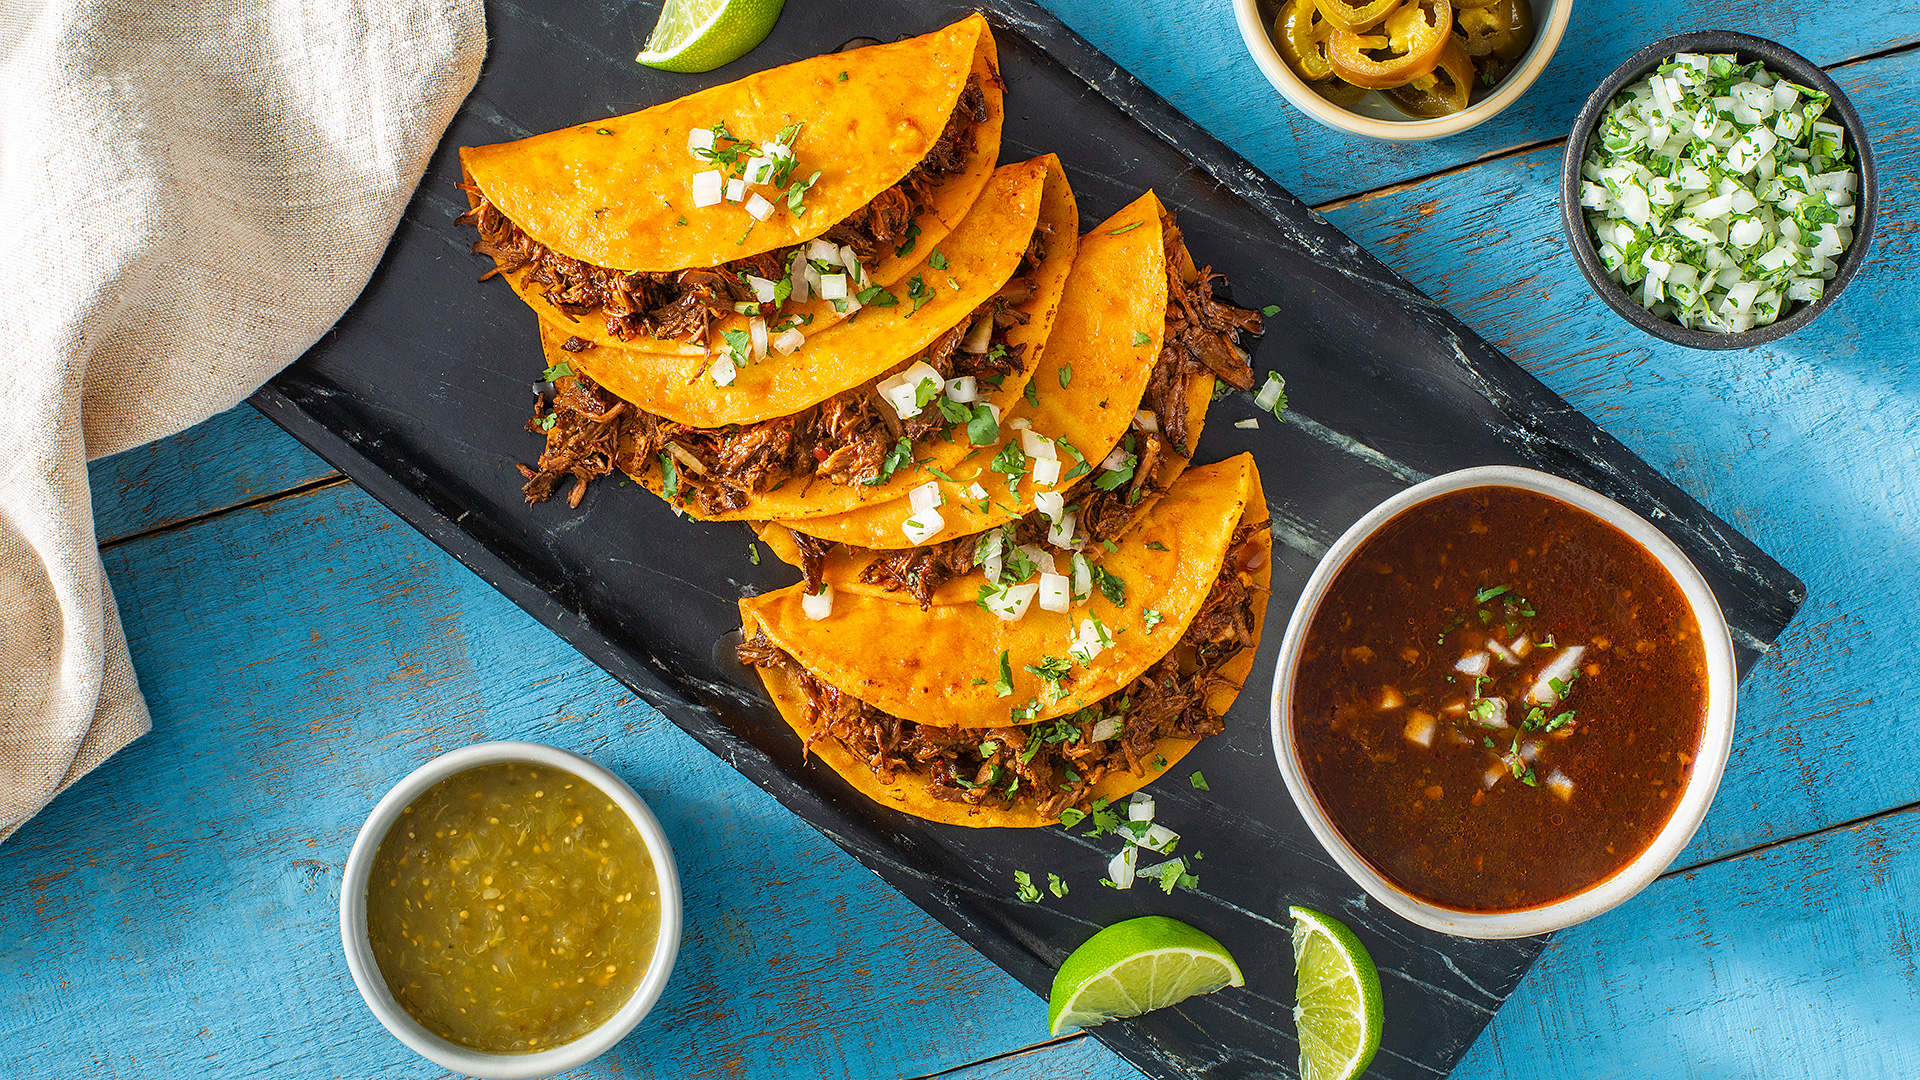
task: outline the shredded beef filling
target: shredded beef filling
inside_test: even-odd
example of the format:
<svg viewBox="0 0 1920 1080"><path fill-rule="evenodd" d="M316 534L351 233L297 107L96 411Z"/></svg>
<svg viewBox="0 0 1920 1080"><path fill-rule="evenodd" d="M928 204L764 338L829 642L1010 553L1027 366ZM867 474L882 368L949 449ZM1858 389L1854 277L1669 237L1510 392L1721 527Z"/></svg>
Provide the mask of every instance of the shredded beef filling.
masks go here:
<svg viewBox="0 0 1920 1080"><path fill-rule="evenodd" d="M474 188L462 184L481 201L455 223L476 225L480 236L471 251L494 258L497 265L480 279L524 271L521 281L540 290L549 303L574 319L600 312L609 334L623 341L642 336L705 342L713 322L735 311L735 304L759 302L744 275L777 281L784 277L798 247L788 247L741 258L718 266L666 272L625 272L567 257L534 240ZM852 247L865 265L877 261L884 250L904 245L912 222L929 208L935 188L961 171L976 148L975 129L987 117L986 100L977 76L970 76L939 138L909 174L823 234L833 243ZM777 316L776 304L764 303L760 314Z"/></svg>
<svg viewBox="0 0 1920 1080"><path fill-rule="evenodd" d="M1156 416L1158 432L1132 431L1137 461L1132 481L1105 491L1093 485L1098 472L1084 476L1066 492L1066 503L1077 507L1079 529L1094 543L1116 539L1128 530L1145 495L1163 491L1172 456L1190 457L1187 392L1192 377L1205 369L1232 387L1244 390L1254 385L1249 354L1238 345L1241 333L1260 334L1263 325L1260 314L1214 299L1212 286L1217 279L1209 267L1201 269L1195 283L1184 282L1179 271L1182 259L1167 259L1169 296L1163 344L1139 408ZM873 551L878 556L862 570L861 582L909 593L926 609L940 585L973 571L977 537L966 536L922 547ZM826 559L834 545L809 538L800 545L803 577L809 592L818 591ZM1017 543L1042 543L1048 524L1037 514L1031 514L1018 525ZM1169 254L1184 252L1184 242L1172 218L1162 218L1163 239Z"/></svg>
<svg viewBox="0 0 1920 1080"><path fill-rule="evenodd" d="M1001 807L1028 805L1048 819L1070 806L1087 810L1093 786L1115 769L1143 777L1160 738L1198 739L1224 730L1224 721L1205 706L1208 692L1225 684L1238 689L1219 669L1253 643L1255 587L1239 576L1257 570L1266 557L1259 539L1265 523L1240 525L1212 590L1175 648L1122 690L1068 716L1031 725L973 729L931 727L893 717L811 675L760 631L736 649L742 664L786 669L803 688L816 738L832 737L889 785L902 773L924 773L928 795L942 801ZM1119 718L1118 731L1097 741L1093 732L1108 718Z"/></svg>

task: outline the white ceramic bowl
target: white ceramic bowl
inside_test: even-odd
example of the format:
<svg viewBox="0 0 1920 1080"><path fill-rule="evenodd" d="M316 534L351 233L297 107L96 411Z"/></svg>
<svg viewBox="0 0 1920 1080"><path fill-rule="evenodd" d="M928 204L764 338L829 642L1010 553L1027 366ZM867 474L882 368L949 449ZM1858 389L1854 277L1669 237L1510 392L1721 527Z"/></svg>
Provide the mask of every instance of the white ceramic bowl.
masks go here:
<svg viewBox="0 0 1920 1080"><path fill-rule="evenodd" d="M1271 18L1263 19L1258 0L1233 0L1236 21L1244 44L1265 77L1296 108L1327 127L1388 141L1415 141L1441 137L1471 128L1493 117L1520 98L1546 68L1562 38L1571 14L1573 0L1532 0L1536 15L1536 38L1510 75L1489 96L1458 113L1434 119L1414 118L1401 113L1372 92L1352 108L1340 107L1320 96L1286 66L1271 37Z"/></svg>
<svg viewBox="0 0 1920 1080"><path fill-rule="evenodd" d="M1629 509L1583 486L1543 472L1511 466L1484 466L1442 475L1409 488L1380 504L1348 529L1319 562L1294 610L1281 646L1272 694L1271 728L1277 760L1289 792L1313 833L1337 864L1374 899L1413 923L1456 936L1486 939L1518 938L1551 932L1596 916L1631 898L1664 871L1686 846L1712 803L1730 751L1738 681L1728 627L1718 603L1700 573L1673 542ZM1306 633L1331 583L1363 541L1404 510L1435 497L1460 490L1487 486L1515 487L1557 498L1612 524L1652 554L1677 583L1698 621L1705 654L1708 686L1706 718L1692 771L1674 812L1645 851L1612 876L1580 893L1543 906L1502 913L1466 912L1439 906L1404 892L1369 865L1339 833L1311 793L1296 753L1291 721L1292 684Z"/></svg>
<svg viewBox="0 0 1920 1080"><path fill-rule="evenodd" d="M682 931L682 897L676 865L666 836L643 800L615 774L579 755L547 745L522 742L495 742L464 747L427 762L394 786L373 809L348 856L342 879L340 909L342 942L352 978L371 1011L394 1036L423 1056L448 1070L490 1080L528 1080L574 1069L610 1049L639 1023L662 994L676 959ZM537 764L578 776L595 786L628 814L646 845L659 877L659 933L648 970L629 1000L606 1022L576 1040L534 1053L490 1053L461 1047L427 1030L398 1004L378 968L367 934L366 900L369 872L381 842L404 808L440 780L477 766L511 762Z"/></svg>

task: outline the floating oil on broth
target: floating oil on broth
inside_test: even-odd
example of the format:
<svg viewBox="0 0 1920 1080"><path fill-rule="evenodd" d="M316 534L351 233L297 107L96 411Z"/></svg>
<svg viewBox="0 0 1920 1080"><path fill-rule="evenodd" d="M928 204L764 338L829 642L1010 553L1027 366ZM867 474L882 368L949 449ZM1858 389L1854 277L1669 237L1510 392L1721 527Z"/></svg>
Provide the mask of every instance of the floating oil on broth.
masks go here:
<svg viewBox="0 0 1920 1080"><path fill-rule="evenodd" d="M409 804L384 838L372 868L368 893L368 934L379 968L396 999L423 1026L458 1045L489 1052L537 1051L574 1040L604 1022L629 999L647 970L659 929L658 873L629 815L591 783L559 769L519 763L478 766L442 780Z"/></svg>
<svg viewBox="0 0 1920 1080"><path fill-rule="evenodd" d="M1411 894L1458 911L1505 911L1540 906L1583 891L1611 876L1646 849L1671 816L1689 776L1706 715L1705 653L1696 619L1678 586L1650 553L1609 523L1559 500L1515 488L1483 487L1431 499L1401 513L1364 542L1336 577L1309 627L1295 679L1292 723L1303 770L1314 795L1344 838L1380 873Z"/></svg>

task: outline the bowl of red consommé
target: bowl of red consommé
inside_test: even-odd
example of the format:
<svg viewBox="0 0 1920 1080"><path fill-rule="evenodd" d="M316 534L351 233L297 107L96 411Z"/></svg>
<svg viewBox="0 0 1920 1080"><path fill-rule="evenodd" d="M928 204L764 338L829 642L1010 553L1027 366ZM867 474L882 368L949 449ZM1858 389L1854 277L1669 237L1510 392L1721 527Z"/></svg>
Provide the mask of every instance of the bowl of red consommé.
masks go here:
<svg viewBox="0 0 1920 1080"><path fill-rule="evenodd" d="M1315 835L1337 863L1373 898L1416 924L1466 938L1513 938L1545 933L1583 921L1622 903L1656 878L1688 843L1712 801L1730 749L1738 682L1724 615L1704 579L1679 548L1639 516L1596 492L1544 472L1488 465L1436 477L1392 497L1354 524L1323 557L1293 612L1281 649L1272 698L1275 753L1289 792Z"/></svg>

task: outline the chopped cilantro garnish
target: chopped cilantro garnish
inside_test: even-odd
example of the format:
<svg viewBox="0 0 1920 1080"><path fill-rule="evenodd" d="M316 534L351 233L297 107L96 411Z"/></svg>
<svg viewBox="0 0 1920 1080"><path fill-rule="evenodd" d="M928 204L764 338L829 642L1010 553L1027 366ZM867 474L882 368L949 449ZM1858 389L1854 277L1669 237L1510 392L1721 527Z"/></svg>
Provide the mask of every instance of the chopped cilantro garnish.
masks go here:
<svg viewBox="0 0 1920 1080"><path fill-rule="evenodd" d="M904 237L903 243L894 248L896 257L904 257L914 250L918 238L922 232L916 223L910 223Z"/></svg>
<svg viewBox="0 0 1920 1080"><path fill-rule="evenodd" d="M749 543L749 556L751 564L755 565L759 565L761 561L757 546L757 544Z"/></svg>
<svg viewBox="0 0 1920 1080"><path fill-rule="evenodd" d="M1155 768L1159 770L1164 770L1169 764L1166 758L1162 755L1156 754L1153 763Z"/></svg>
<svg viewBox="0 0 1920 1080"><path fill-rule="evenodd" d="M916 408L923 408L941 395L943 388L943 383L931 378L922 378L915 387L915 402Z"/></svg>
<svg viewBox="0 0 1920 1080"><path fill-rule="evenodd" d="M817 182L822 173L817 169L810 177L803 181L795 179L787 187L787 203L790 210L795 216L801 216L805 214L804 197L813 184Z"/></svg>
<svg viewBox="0 0 1920 1080"><path fill-rule="evenodd" d="M931 475L939 479L948 483L956 483L953 477L944 471L926 462L922 462L918 466Z"/></svg>
<svg viewBox="0 0 1920 1080"><path fill-rule="evenodd" d="M1063 364L1060 368L1058 376L1060 386L1065 389L1069 384L1072 372L1070 364Z"/></svg>
<svg viewBox="0 0 1920 1080"><path fill-rule="evenodd" d="M1480 590L1476 594L1476 603L1483 603L1509 592L1511 586L1502 585Z"/></svg>
<svg viewBox="0 0 1920 1080"><path fill-rule="evenodd" d="M1093 481L1094 487L1106 491L1112 491L1133 478L1138 460L1137 454L1127 453L1121 468L1104 470Z"/></svg>
<svg viewBox="0 0 1920 1080"><path fill-rule="evenodd" d="M885 482L902 466L911 461L912 451L912 441L903 435L888 452L881 463L880 471L876 476L862 482L867 486L874 486Z"/></svg>
<svg viewBox="0 0 1920 1080"><path fill-rule="evenodd" d="M660 459L663 479L663 495L669 502L676 498L679 488L679 480L678 469L672 454L662 450L658 455Z"/></svg>
<svg viewBox="0 0 1920 1080"><path fill-rule="evenodd" d="M558 413L550 413L537 419L537 424L542 432L551 432L557 421L558 417Z"/></svg>
<svg viewBox="0 0 1920 1080"><path fill-rule="evenodd" d="M949 397L941 396L937 401L937 405L944 419L950 424L969 423L974 413L968 405L952 401Z"/></svg>
<svg viewBox="0 0 1920 1080"><path fill-rule="evenodd" d="M1555 732L1573 720L1576 714L1576 710L1568 710L1557 715L1544 723L1542 730L1549 732Z"/></svg>
<svg viewBox="0 0 1920 1080"><path fill-rule="evenodd" d="M1027 457L1017 442L1009 442L995 457L989 465L989 470L1009 476L1008 487L1010 492L1016 490L1021 477L1025 475L1027 467Z"/></svg>
<svg viewBox="0 0 1920 1080"><path fill-rule="evenodd" d="M1084 812L1076 808L1068 807L1061 810L1059 817L1060 824L1069 829L1079 824L1087 816Z"/></svg>
<svg viewBox="0 0 1920 1080"><path fill-rule="evenodd" d="M881 308L897 306L899 299L879 285L874 285L856 292L855 297L861 304Z"/></svg>
<svg viewBox="0 0 1920 1080"><path fill-rule="evenodd" d="M1062 481L1071 481L1089 472L1091 468L1084 455L1063 438L1055 438L1055 444L1057 449L1063 450L1077 462L1074 467L1063 475Z"/></svg>
<svg viewBox="0 0 1920 1080"><path fill-rule="evenodd" d="M1266 305L1260 309L1260 314L1265 317L1272 317L1280 312L1281 309L1279 305Z"/></svg>
<svg viewBox="0 0 1920 1080"><path fill-rule="evenodd" d="M1136 221L1111 231L1106 234L1112 236L1118 236L1134 230L1140 227L1145 222L1141 221Z"/></svg>
<svg viewBox="0 0 1920 1080"><path fill-rule="evenodd" d="M554 382L563 377L574 377L575 373L571 368L569 363L564 360L546 368L542 375L542 382Z"/></svg>
<svg viewBox="0 0 1920 1080"><path fill-rule="evenodd" d="M1037 387L1033 382L1029 381L1026 385L1023 392L1023 397L1030 406L1037 406L1038 402L1038 392Z"/></svg>
<svg viewBox="0 0 1920 1080"><path fill-rule="evenodd" d="M750 361L751 338L746 331L730 329L721 333L727 344L732 361L737 366L746 366Z"/></svg>
<svg viewBox="0 0 1920 1080"><path fill-rule="evenodd" d="M932 269L941 270L946 270L949 266L949 260L943 253L936 249L929 255L928 264Z"/></svg>
<svg viewBox="0 0 1920 1080"><path fill-rule="evenodd" d="M610 129L604 128L596 128L594 133L602 135L612 135L613 133Z"/></svg>
<svg viewBox="0 0 1920 1080"><path fill-rule="evenodd" d="M916 273L908 282L907 294L909 299L913 301L913 306L908 316L915 314L927 303L932 299L934 293L923 281L922 275Z"/></svg>
<svg viewBox="0 0 1920 1080"><path fill-rule="evenodd" d="M987 758L999 751L1000 743L996 740L986 740L979 744L979 751L982 758Z"/></svg>
<svg viewBox="0 0 1920 1080"><path fill-rule="evenodd" d="M1165 552L1169 550L1165 545L1158 541L1150 541L1144 546L1148 549L1158 551Z"/></svg>
<svg viewBox="0 0 1920 1080"><path fill-rule="evenodd" d="M1126 587L1124 581L1107 571L1103 567L1095 565L1092 569L1093 582L1108 601L1119 607L1125 607Z"/></svg>
<svg viewBox="0 0 1920 1080"><path fill-rule="evenodd" d="M1203 776L1202 771L1196 770L1190 775L1190 785L1195 789L1205 791L1210 791L1210 788Z"/></svg>
<svg viewBox="0 0 1920 1080"><path fill-rule="evenodd" d="M1016 883L1018 898L1024 902L1035 903L1040 902L1042 896L1039 890L1033 885L1031 877L1026 871L1016 870L1013 875Z"/></svg>
<svg viewBox="0 0 1920 1080"><path fill-rule="evenodd" d="M1143 611L1144 632L1149 633L1165 619L1160 612L1154 609L1147 609Z"/></svg>
<svg viewBox="0 0 1920 1080"><path fill-rule="evenodd" d="M997 697L1006 697L1012 694L1012 684L1009 651L1003 650L1000 656L999 665L999 677L993 684Z"/></svg>
<svg viewBox="0 0 1920 1080"><path fill-rule="evenodd" d="M848 77L848 71L843 71L839 73L837 81L847 81Z"/></svg>
<svg viewBox="0 0 1920 1080"><path fill-rule="evenodd" d="M1151 339L1146 332L1136 331L1133 336L1133 344L1136 346L1143 346L1149 344Z"/></svg>
<svg viewBox="0 0 1920 1080"><path fill-rule="evenodd" d="M1068 892L1068 886L1057 874L1048 873L1048 890L1057 898L1064 898Z"/></svg>

